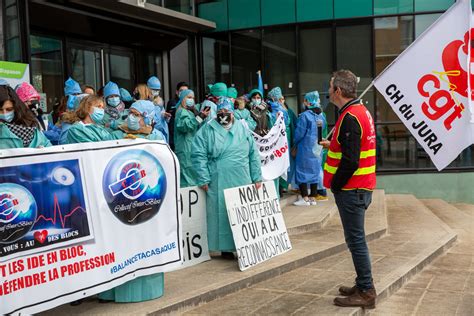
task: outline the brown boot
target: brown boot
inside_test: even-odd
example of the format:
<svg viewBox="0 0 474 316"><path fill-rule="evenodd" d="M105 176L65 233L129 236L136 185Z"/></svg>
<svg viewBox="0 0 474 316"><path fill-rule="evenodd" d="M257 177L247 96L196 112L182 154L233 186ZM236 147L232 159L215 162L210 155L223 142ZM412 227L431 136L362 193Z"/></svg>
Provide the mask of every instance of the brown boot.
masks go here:
<svg viewBox="0 0 474 316"><path fill-rule="evenodd" d="M345 297L338 297L334 299L334 304L338 306L347 307L361 307L369 309L375 308L375 303L377 295L375 289L373 288L366 291L362 291L356 287L355 293L349 296Z"/></svg>
<svg viewBox="0 0 474 316"><path fill-rule="evenodd" d="M354 294L356 290L356 285L352 286L354 287L343 286L339 287L339 293L344 296L349 296Z"/></svg>
<svg viewBox="0 0 474 316"><path fill-rule="evenodd" d="M357 286L355 284L353 287L343 286L339 287L339 293L344 296L349 296L354 294L356 290ZM371 282L373 288L373 279L371 279Z"/></svg>

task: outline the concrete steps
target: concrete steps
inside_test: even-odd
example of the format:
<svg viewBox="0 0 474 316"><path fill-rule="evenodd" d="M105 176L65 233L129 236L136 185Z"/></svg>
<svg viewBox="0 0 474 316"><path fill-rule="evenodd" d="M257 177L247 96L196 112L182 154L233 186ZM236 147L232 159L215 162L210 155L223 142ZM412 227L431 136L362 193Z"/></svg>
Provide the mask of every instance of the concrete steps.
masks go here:
<svg viewBox="0 0 474 316"><path fill-rule="evenodd" d="M320 260L266 281L255 284L246 289L184 312L185 315L209 315L217 314L236 315L244 313L254 315L264 314L301 315L364 315L366 311L359 308L341 308L333 305L332 301L338 293L338 287L342 284L352 285L355 276L350 255L347 250L343 252ZM388 234L381 238L368 242L372 258L374 281L379 295L378 304L387 299L435 259L444 253L456 240L456 233L436 216L420 201L411 195L387 195L386 199L388 226ZM297 235L293 239L310 239L317 240L319 232ZM323 230L330 230L338 224L332 219ZM323 236L325 238L336 237L336 234ZM367 225L370 221L370 214L367 213ZM320 242L325 242L329 239L324 239Z"/></svg>
<svg viewBox="0 0 474 316"><path fill-rule="evenodd" d="M455 207L466 214L471 216L474 217L474 206L473 204L459 203L454 203L453 206Z"/></svg>
<svg viewBox="0 0 474 316"><path fill-rule="evenodd" d="M370 315L470 315L474 315L474 219L453 205L438 199L421 200L429 209L452 229L458 236L454 246L449 249L447 253L439 257L419 273L392 296L377 307Z"/></svg>
<svg viewBox="0 0 474 316"><path fill-rule="evenodd" d="M293 200L289 203L286 203L282 208L283 214L289 235L292 236L316 231L324 227L332 216L337 213L337 208L334 202L333 196L329 194L329 201L320 202L315 206L306 206L304 207L291 205L296 199L296 195L289 197L285 197L285 200ZM290 201L283 201L286 202Z"/></svg>
<svg viewBox="0 0 474 316"><path fill-rule="evenodd" d="M330 216L336 212L334 201L322 202L316 206L304 208L295 208L291 204L297 196L284 196L281 202L284 206L283 213L287 223L293 248L290 252L270 260L244 272L239 271L237 262L213 258L212 260L193 267L165 274L165 294L162 298L151 301L132 304L99 304L95 298L87 299L82 305L75 307L64 305L44 313L48 315L64 315L75 314L100 315L132 314L136 315L172 313L182 313L201 304L215 300L263 281L271 279L346 250L341 223L338 216ZM367 212L366 228L367 240L374 240L384 235L387 230L387 221L384 191L376 190L373 197L373 202Z"/></svg>

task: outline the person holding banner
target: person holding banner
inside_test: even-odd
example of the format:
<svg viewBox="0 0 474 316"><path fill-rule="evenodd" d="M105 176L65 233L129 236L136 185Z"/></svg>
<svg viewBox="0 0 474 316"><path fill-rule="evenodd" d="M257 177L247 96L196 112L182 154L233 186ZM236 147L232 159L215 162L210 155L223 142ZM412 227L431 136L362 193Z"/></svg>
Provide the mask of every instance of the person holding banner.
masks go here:
<svg viewBox="0 0 474 316"><path fill-rule="evenodd" d="M194 92L191 90L183 90L180 94L179 106L176 112L174 132L175 153L180 163L180 187L184 188L185 187L195 186L197 175L194 169L191 160L191 156L193 140L196 133L204 120L206 119L210 112L210 108L204 109L200 112L195 105Z"/></svg>
<svg viewBox="0 0 474 316"><path fill-rule="evenodd" d="M271 109L271 125L273 126L276 121L278 113L282 113L284 119L286 135L289 148L293 147L293 143L294 123L291 117L296 117L292 111L288 109L285 103L285 99L283 95L280 87L276 87L269 91L267 96L269 100L269 104ZM276 183L277 184L277 188L280 196L288 190L288 183L284 177L280 177ZM290 164L294 163L290 158Z"/></svg>
<svg viewBox="0 0 474 316"><path fill-rule="evenodd" d="M296 183L298 184L302 198L293 204L297 206L303 206L316 205L317 188L322 179L321 176L322 146L317 143L320 137L319 133L318 124L320 124L321 130L326 124L326 120L322 114L322 110L320 106L320 100L318 91L314 91L306 94L304 98L304 104L307 109L298 118L296 125L294 142L297 149L295 164L295 171ZM307 193L310 188L310 194Z"/></svg>
<svg viewBox="0 0 474 316"><path fill-rule="evenodd" d="M197 133L194 139L191 157L193 166L197 174L197 185L207 192L207 221L208 243L210 251L220 251L223 258L234 259L235 246L226 208L224 194L225 189L237 187L254 183L259 189L262 179L260 158L253 137L244 124L240 121L235 120L233 115L234 107L229 98L221 98L217 108L217 118L204 125Z"/></svg>
<svg viewBox="0 0 474 316"><path fill-rule="evenodd" d="M240 97L236 99L235 104L234 118L237 120L243 120L247 123L248 127L251 131L254 131L256 127L256 123L254 119L252 118L249 110L245 107L246 105L244 97Z"/></svg>
<svg viewBox="0 0 474 316"><path fill-rule="evenodd" d="M265 136L271 128L272 124L271 123L271 117L269 111L268 113L267 104L263 100L262 92L258 89L253 89L249 94L250 104L250 108L251 108L250 112L252 117L256 123L256 128L255 126L254 132L260 136Z"/></svg>
<svg viewBox="0 0 474 316"><path fill-rule="evenodd" d="M37 120L33 114L19 98L15 91L8 85L0 85L0 149L19 148L34 148L47 147L52 146L50 142L41 131Z"/></svg>
<svg viewBox="0 0 474 316"><path fill-rule="evenodd" d="M119 131L114 132L114 135L119 136L116 138L144 138L150 140L166 140L163 134L151 126L154 114L155 106L151 101L145 100L139 100L134 102L130 108L128 118L127 116L126 122L119 126Z"/></svg>
<svg viewBox="0 0 474 316"><path fill-rule="evenodd" d="M372 192L376 184L375 168L376 164L376 140L374 124L371 115L357 95L357 78L350 70L340 70L335 72L330 82L329 99L339 110L339 117L334 128L335 132L330 142L325 139L319 143L329 149L324 169L324 185L332 190L344 230L345 241L351 253L357 276L353 287L341 286L338 291L345 297L338 297L333 300L335 305L346 307L354 307L375 308L376 293L373 282L371 268L371 262L364 229L365 213L372 200Z"/></svg>
<svg viewBox="0 0 474 316"><path fill-rule="evenodd" d="M79 120L70 127L67 134L67 144L103 141L115 139L112 134L107 131L101 124L104 118L104 105L103 98L95 95L89 95L84 97L80 103L79 107L75 112Z"/></svg>

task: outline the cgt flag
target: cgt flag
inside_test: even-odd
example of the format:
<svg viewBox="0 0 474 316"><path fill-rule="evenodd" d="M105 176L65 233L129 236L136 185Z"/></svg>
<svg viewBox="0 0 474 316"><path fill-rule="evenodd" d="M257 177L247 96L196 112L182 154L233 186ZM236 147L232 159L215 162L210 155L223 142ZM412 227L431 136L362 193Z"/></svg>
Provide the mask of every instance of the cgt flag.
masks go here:
<svg viewBox="0 0 474 316"><path fill-rule="evenodd" d="M474 76L470 70L471 64L474 60L474 52L471 47L473 38L471 0L459 0L445 13L389 66L373 81L378 91L382 94L398 116L431 158L438 170L442 170L458 156L460 152L473 143L473 109L474 95L472 91L474 84Z"/></svg>

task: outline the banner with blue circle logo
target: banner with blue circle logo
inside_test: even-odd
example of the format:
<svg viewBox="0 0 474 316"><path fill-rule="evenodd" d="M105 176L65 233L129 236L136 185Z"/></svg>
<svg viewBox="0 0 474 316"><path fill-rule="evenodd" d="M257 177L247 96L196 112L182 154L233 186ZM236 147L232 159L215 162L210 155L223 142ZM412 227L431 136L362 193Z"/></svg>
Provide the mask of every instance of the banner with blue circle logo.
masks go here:
<svg viewBox="0 0 474 316"><path fill-rule="evenodd" d="M0 314L36 313L107 290L139 277L181 268L183 259L181 207L179 203L179 163L167 144L158 141L136 140L121 140L108 142L79 144L36 149L3 150L0 158Z"/></svg>

